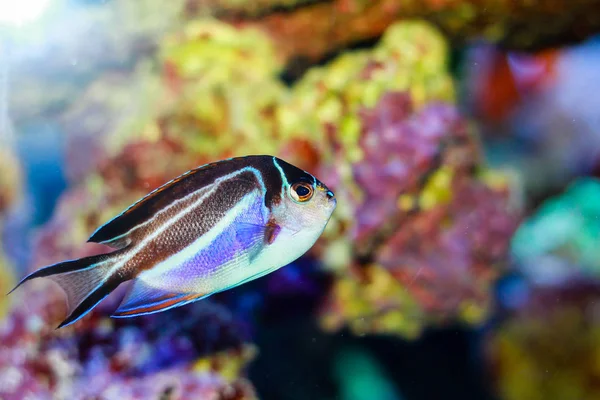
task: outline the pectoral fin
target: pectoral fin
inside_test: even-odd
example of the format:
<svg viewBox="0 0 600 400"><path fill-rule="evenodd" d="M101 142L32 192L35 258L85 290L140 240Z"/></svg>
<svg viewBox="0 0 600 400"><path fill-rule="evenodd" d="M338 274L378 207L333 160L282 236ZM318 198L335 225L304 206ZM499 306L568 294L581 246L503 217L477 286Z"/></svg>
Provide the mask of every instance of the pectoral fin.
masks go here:
<svg viewBox="0 0 600 400"><path fill-rule="evenodd" d="M254 249L254 253L250 254L250 260L251 262L261 249L266 245L272 244L282 228L271 220L266 224L238 223L236 227L236 234L237 240L243 244L245 248Z"/></svg>

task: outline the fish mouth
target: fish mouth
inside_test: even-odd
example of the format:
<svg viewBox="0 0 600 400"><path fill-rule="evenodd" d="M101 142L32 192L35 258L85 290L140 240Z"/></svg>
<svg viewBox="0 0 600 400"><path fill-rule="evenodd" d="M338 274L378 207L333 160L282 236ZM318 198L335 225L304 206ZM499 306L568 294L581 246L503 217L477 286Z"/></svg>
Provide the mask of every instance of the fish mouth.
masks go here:
<svg viewBox="0 0 600 400"><path fill-rule="evenodd" d="M320 191L325 192L326 196L327 196L328 200L335 202L335 194L328 188L324 185L320 183L317 185L317 189Z"/></svg>
<svg viewBox="0 0 600 400"><path fill-rule="evenodd" d="M326 194L328 201L328 202L331 206L335 208L337 204L337 200L334 193L330 190L326 189Z"/></svg>

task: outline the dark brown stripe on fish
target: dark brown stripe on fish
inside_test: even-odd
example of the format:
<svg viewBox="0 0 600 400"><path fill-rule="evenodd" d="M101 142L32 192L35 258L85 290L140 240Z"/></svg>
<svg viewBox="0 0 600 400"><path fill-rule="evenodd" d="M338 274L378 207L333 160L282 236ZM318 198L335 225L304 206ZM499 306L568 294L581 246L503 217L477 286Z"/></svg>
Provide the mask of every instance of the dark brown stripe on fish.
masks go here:
<svg viewBox="0 0 600 400"><path fill-rule="evenodd" d="M219 183L217 188L197 205L185 212L181 218L152 239L140 249L135 251L127 265L135 270L136 274L149 269L181 251L212 229L234 207L247 195L253 191L262 192L262 186L255 173L246 171L229 180L225 180ZM156 222L141 228L144 232L143 237L148 237L185 210L186 207L173 207L166 212L159 215ZM193 204L186 201L187 208ZM196 202L200 201L200 197L195 197Z"/></svg>
<svg viewBox="0 0 600 400"><path fill-rule="evenodd" d="M162 186L135 203L121 214L100 228L89 238L89 242L101 243L110 241L126 234L134 228L148 221L158 213L166 208L175 201L182 199L195 192L214 183L217 179L248 167L255 169L261 176L266 189L265 204L269 209L275 203L279 202L282 183L280 175L273 167L273 156L249 156L247 157L240 157L208 164L188 172Z"/></svg>

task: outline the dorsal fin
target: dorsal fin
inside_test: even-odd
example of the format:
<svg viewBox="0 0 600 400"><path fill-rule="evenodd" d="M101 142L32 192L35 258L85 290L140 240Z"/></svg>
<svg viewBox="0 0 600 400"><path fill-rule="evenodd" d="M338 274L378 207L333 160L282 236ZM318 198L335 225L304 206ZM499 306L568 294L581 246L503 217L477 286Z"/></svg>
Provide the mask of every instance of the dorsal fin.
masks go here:
<svg viewBox="0 0 600 400"><path fill-rule="evenodd" d="M125 247L129 242L129 233L136 227L147 221L170 204L210 185L218 178L235 172L248 165L252 158L261 158L265 156L251 156L234 158L204 165L191 170L161 186L133 204L120 214L96 230L88 240L88 242L101 243L117 248Z"/></svg>

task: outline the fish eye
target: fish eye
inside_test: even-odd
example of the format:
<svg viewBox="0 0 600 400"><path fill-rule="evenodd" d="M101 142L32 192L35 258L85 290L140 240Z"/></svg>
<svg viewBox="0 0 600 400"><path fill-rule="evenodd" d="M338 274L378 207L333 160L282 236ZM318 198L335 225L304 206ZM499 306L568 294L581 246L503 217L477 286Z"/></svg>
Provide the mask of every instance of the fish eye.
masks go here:
<svg viewBox="0 0 600 400"><path fill-rule="evenodd" d="M313 186L306 182L297 182L291 186L290 194L293 199L297 202L305 202L311 199L314 193Z"/></svg>

